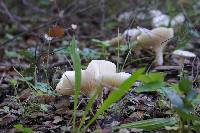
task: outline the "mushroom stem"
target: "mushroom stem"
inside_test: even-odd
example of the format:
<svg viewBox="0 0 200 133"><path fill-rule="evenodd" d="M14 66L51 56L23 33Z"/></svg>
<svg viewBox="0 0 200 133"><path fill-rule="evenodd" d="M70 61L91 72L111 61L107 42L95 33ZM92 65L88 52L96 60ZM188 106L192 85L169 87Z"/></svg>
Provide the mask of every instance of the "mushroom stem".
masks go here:
<svg viewBox="0 0 200 133"><path fill-rule="evenodd" d="M163 47L159 47L155 49L156 55L156 61L157 65L163 65Z"/></svg>
<svg viewBox="0 0 200 133"><path fill-rule="evenodd" d="M184 67L185 57L180 57L179 64L182 68Z"/></svg>

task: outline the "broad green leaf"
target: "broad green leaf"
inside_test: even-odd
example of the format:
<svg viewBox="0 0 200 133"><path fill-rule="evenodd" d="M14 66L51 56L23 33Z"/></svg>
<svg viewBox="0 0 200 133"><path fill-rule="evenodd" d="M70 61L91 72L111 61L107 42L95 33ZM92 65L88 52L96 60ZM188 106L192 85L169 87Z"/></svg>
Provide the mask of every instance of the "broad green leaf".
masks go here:
<svg viewBox="0 0 200 133"><path fill-rule="evenodd" d="M135 72L134 73L134 74L125 81L119 86L119 88L112 92L109 96L104 102L100 108L94 116L88 123L85 128L86 129L97 119L99 115L100 115L106 110L110 107L109 106L116 102L126 94L134 83L135 83L136 80L138 80L139 76L143 73L145 69L143 68L141 69L140 69Z"/></svg>
<svg viewBox="0 0 200 133"><path fill-rule="evenodd" d="M165 85L163 81L164 81L164 75L165 77L164 73L149 73L145 75L141 75L139 78L139 79L142 83L142 85L137 88L136 92L140 93L143 92L152 92L156 91Z"/></svg>
<svg viewBox="0 0 200 133"><path fill-rule="evenodd" d="M137 88L136 91L137 93L146 92L154 92L161 88L165 85L164 82L163 82L157 81L159 82L155 82L145 83Z"/></svg>
<svg viewBox="0 0 200 133"><path fill-rule="evenodd" d="M136 128L146 130L148 131L153 130L164 128L166 126L170 126L176 124L176 122L175 118L152 118L154 119L143 120L131 123L123 124L118 126L114 126L113 129L113 130L127 128Z"/></svg>
<svg viewBox="0 0 200 133"><path fill-rule="evenodd" d="M149 73L145 75L141 75L139 78L139 80L143 82L144 83L146 83L158 81L164 81L165 74L164 73L160 73L156 72L157 73Z"/></svg>
<svg viewBox="0 0 200 133"><path fill-rule="evenodd" d="M178 108L182 109L180 108L184 108L184 104L182 99L181 98L174 90L169 87L166 87L161 90L166 94L166 95L169 99L171 103L172 103L174 107Z"/></svg>

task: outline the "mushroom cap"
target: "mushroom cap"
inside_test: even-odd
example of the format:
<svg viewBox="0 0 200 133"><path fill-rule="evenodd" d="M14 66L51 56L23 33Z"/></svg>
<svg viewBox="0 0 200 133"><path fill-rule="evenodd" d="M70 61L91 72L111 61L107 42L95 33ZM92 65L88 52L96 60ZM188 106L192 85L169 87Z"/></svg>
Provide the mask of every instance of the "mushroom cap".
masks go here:
<svg viewBox="0 0 200 133"><path fill-rule="evenodd" d="M163 14L153 17L152 22L152 26L154 27L167 26L169 25L170 21L170 17L168 15Z"/></svg>
<svg viewBox="0 0 200 133"><path fill-rule="evenodd" d="M88 65L87 69L85 71L83 79L84 77L84 84L82 84L82 86L81 91L87 95L91 95L95 93L96 89L100 88L101 87L102 77L103 75L107 74L111 74L116 73L116 65L113 63L109 61L103 60L92 60Z"/></svg>
<svg viewBox="0 0 200 133"><path fill-rule="evenodd" d="M107 86L118 87L123 82L131 76L131 74L123 72L119 72L121 73L115 73L111 74L103 75L102 80L102 84Z"/></svg>
<svg viewBox="0 0 200 133"><path fill-rule="evenodd" d="M185 20L185 16L181 13L177 15L171 20L171 26L174 27L180 24L184 24L183 23Z"/></svg>
<svg viewBox="0 0 200 133"><path fill-rule="evenodd" d="M124 38L128 37L132 40L136 39L139 34L140 36L141 32L139 29L133 28L134 29L129 29L124 31L123 36Z"/></svg>
<svg viewBox="0 0 200 133"><path fill-rule="evenodd" d="M159 10L151 10L150 13L151 17L154 17L162 15L162 12Z"/></svg>
<svg viewBox="0 0 200 133"><path fill-rule="evenodd" d="M174 55L186 58L193 58L197 56L193 53L188 51L180 50L176 50L173 52L173 56Z"/></svg>
<svg viewBox="0 0 200 133"><path fill-rule="evenodd" d="M65 95L72 95L74 93L73 90L74 83L75 71L67 71L62 75L62 79L61 77L60 81L57 85L55 90L60 94Z"/></svg>
<svg viewBox="0 0 200 133"><path fill-rule="evenodd" d="M137 39L141 44L142 47L148 49L156 49L158 47L164 47L174 35L174 32L172 28L158 27L160 28L155 28L149 32L143 31L137 38Z"/></svg>

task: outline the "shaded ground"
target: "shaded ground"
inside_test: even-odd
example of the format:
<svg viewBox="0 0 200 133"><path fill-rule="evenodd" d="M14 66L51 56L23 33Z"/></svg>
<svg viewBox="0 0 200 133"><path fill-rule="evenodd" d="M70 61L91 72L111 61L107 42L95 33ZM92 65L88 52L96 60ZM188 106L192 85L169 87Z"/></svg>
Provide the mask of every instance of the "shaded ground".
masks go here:
<svg viewBox="0 0 200 133"><path fill-rule="evenodd" d="M64 1L50 2L44 0L40 2L19 0L13 1L0 1L0 11L2 15L0 17L0 44L0 103L0 132L16 132L12 125L21 124L34 130L34 131L49 132L61 132L70 131L72 119L73 105L73 101L72 97L63 97L59 96L55 97L50 95L53 91L46 91L51 87L54 89L62 73L67 70L72 70L70 63L71 62L68 47L74 33L79 43L82 67L83 69L93 59L107 59L117 64L117 61L121 68L129 51L128 45L123 46L120 50L120 56L118 59L117 47L102 47L93 42L92 39L107 40L118 35L118 30L121 33L126 29L139 26L147 28L151 28L150 19L147 14L143 20L136 19L137 14L141 13L148 14L150 9L161 9L168 14L172 14L167 7L167 1L159 2L155 0L151 2L136 0L123 1L117 0L103 1L90 0L76 1ZM179 67L173 67L178 65L178 61L171 55L172 51L178 47L184 47L189 50L200 56L200 48L198 30L200 18L197 9L195 14L190 13L191 11L190 6L185 6L189 18L186 23L193 24L189 26L186 24L178 29L173 40L169 43L165 52L164 61L164 66L156 67L153 62L154 60L154 53L147 51L142 51L142 54L136 56L133 51L124 65L124 71L132 73L138 68L142 67L146 67L151 71L163 71L167 74L165 80L169 83L177 83L179 79ZM149 93L139 94L135 93L135 86L128 94L116 104L114 105L100 118L96 122L88 131L89 132L99 128L105 128L114 125L115 123L120 124L144 119L160 117L168 117L172 115L169 103L160 99L160 95L156 93ZM65 28L66 32L64 37L54 39L50 45L49 66L46 68L48 49L48 44L43 35L48 32L48 28L55 24L60 25ZM199 59L193 60L186 60L184 71L193 81L195 88L199 88ZM29 87L19 73L32 83L48 83L52 87L42 85L41 91L45 91L48 93L36 92ZM121 13L127 11L132 11L136 14L127 22L118 22L117 18ZM88 98L81 96L77 116L79 119L82 115ZM94 105L87 120L89 120L93 115L100 104L98 99ZM175 4L176 13L184 11ZM75 30L71 29L71 24L76 24L78 28ZM105 90L104 99L109 95ZM197 33L193 34L194 30Z"/></svg>

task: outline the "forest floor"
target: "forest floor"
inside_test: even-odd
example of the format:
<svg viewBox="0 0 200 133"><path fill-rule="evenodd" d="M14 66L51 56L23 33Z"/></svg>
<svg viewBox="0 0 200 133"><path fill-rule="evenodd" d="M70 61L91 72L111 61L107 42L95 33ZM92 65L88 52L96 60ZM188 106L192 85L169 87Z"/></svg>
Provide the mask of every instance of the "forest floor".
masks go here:
<svg viewBox="0 0 200 133"><path fill-rule="evenodd" d="M108 46L95 42L94 38L102 41L109 40L121 33L130 28L134 28L138 26L152 29L151 20L145 18L141 20L134 16L127 21L119 22L117 17L125 11L132 11L136 14L142 13L147 16L150 9L163 9L160 7L168 5L164 2L161 2L156 6L149 5L145 2L135 1L136 5L130 0L130 5L125 2L116 3L112 1L102 5L96 1L90 1L84 0L84 2L58 3L51 2L43 3L32 2L36 5L30 5L26 2L21 5L14 2L0 2L0 7L8 7L0 9L3 14L0 18L1 23L0 28L0 120L0 133L13 132L70 132L72 128L72 120L74 101L73 96L65 96L55 95L55 88L63 72L72 70L71 64L72 64L69 46L73 36L77 39L82 68L84 70L91 60L109 60L119 66L124 72L133 73L140 68L145 67L147 72L163 72L165 76L164 82L168 84L178 85L181 78L181 74L187 75L189 81L192 81L192 88L199 94L200 90L199 84L200 80L199 74L200 68L200 64L199 60L200 54L200 25L196 24L200 22L198 10L195 15L191 15L191 9L187 7L181 9L176 12L185 12L188 18L180 27L175 30L174 37L167 45L164 54L164 64L160 66L155 66L155 54L151 51L142 51L138 56L131 50L129 44L120 44L120 47L116 46ZM114 104L95 121L86 132L98 131L104 133L111 132L113 126L144 120L155 118L167 118L180 116L170 103L168 98L161 96L163 95L156 91L137 93L136 91L138 86L136 85L121 99ZM196 54L196 58L186 60L183 69L178 65L178 59L173 57L172 52L178 48L183 48ZM44 36L53 25L59 25L65 30L65 34L60 37L56 37L49 43ZM79 101L77 112L77 123L78 125L90 98L81 94ZM98 110L102 103L101 99L97 99L90 110L89 114L86 118L86 124L94 115ZM172 127L158 129L148 132L175 132L181 129L177 124ZM116 132L126 133L131 132L145 132L145 130L136 128L124 129L116 130ZM200 117L200 104L193 104L194 112L195 116ZM104 87L102 99L104 101L111 93ZM164 12L170 14L169 8L164 8ZM191 124L191 131L198 132ZM27 13L21 13L20 8L24 9ZM37 3L39 5L43 4L45 5L37 7ZM34 90L32 85L39 90ZM134 6L135 10L130 6ZM74 28L75 24L78 28ZM120 6L123 6L119 11Z"/></svg>

